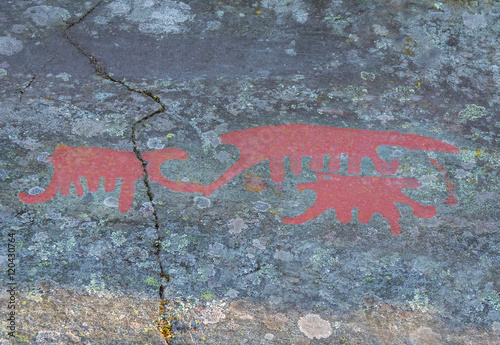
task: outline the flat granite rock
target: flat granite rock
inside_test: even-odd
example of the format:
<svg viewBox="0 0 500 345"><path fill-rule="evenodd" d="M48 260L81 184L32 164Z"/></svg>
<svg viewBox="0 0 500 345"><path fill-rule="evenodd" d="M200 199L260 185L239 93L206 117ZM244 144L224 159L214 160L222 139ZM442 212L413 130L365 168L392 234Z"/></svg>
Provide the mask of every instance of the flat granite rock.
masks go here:
<svg viewBox="0 0 500 345"><path fill-rule="evenodd" d="M204 1L151 0L49 1L0 2L0 179L1 263L2 271L0 344L500 344L500 117L497 110L500 104L500 3L493 1L318 0Z"/></svg>

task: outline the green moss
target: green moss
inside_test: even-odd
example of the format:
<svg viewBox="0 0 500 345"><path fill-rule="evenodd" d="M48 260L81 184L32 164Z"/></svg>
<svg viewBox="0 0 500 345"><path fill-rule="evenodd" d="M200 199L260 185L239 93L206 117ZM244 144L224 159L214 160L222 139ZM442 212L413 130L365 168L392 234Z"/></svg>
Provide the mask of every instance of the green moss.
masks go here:
<svg viewBox="0 0 500 345"><path fill-rule="evenodd" d="M147 285L156 287L160 287L161 285L155 277L150 277L144 280L144 281Z"/></svg>
<svg viewBox="0 0 500 345"><path fill-rule="evenodd" d="M200 296L201 299L204 300L209 301L215 299L216 296L210 291L203 288L202 293Z"/></svg>

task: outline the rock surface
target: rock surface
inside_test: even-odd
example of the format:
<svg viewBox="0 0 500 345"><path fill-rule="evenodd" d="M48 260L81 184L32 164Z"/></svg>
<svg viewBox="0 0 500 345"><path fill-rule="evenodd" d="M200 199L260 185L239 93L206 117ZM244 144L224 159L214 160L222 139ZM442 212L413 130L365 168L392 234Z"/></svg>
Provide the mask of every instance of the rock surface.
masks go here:
<svg viewBox="0 0 500 345"><path fill-rule="evenodd" d="M5 273L2 282L0 343L41 344L500 344L500 144L500 53L500 3L493 1L320 0L210 1L143 0L55 1L0 1L0 189L0 215L3 243L0 264ZM364 177L373 195L376 181L409 183L392 208L380 208L396 194L391 192L368 198L356 183L342 186L343 195L305 188L323 179L336 182L337 176ZM70 151L63 164L53 155L59 145L116 150L116 157L102 150ZM312 220L291 223L284 221L308 212ZM440 151L413 134L441 141ZM308 125L338 128L329 136ZM234 165L240 169L226 180L217 179ZM313 214L315 204L336 206ZM286 124L299 124L302 131L287 131ZM401 235L390 234L396 223L401 227ZM272 136L266 128L284 129ZM336 159L339 171L327 168Z"/></svg>

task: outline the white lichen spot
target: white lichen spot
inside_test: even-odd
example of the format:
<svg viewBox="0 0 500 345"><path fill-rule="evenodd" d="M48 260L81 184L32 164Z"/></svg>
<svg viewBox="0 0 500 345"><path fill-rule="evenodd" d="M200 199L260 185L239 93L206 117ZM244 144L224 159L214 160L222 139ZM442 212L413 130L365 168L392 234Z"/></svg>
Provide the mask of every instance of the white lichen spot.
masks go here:
<svg viewBox="0 0 500 345"><path fill-rule="evenodd" d="M277 250L274 255L274 258L279 260L286 261L291 261L293 258L293 254L289 252L280 250Z"/></svg>
<svg viewBox="0 0 500 345"><path fill-rule="evenodd" d="M99 92L95 94L94 93L94 98L102 102L111 97L115 96L115 94L114 93L104 92ZM68 76L71 77L71 75ZM55 76L58 77L60 76Z"/></svg>
<svg viewBox="0 0 500 345"><path fill-rule="evenodd" d="M142 205L141 209L138 211L140 212L145 216L151 216L154 212L154 208L152 203L150 202L144 202Z"/></svg>
<svg viewBox="0 0 500 345"><path fill-rule="evenodd" d="M160 138L153 137L155 138L152 138L148 139L147 144L148 148L153 149L162 149L166 146Z"/></svg>
<svg viewBox="0 0 500 345"><path fill-rule="evenodd" d="M206 30L211 31L217 30L221 26L221 22L217 21L208 21L207 24Z"/></svg>
<svg viewBox="0 0 500 345"><path fill-rule="evenodd" d="M116 231L111 234L111 240L114 245L118 247L119 247L125 243L126 241L126 239L124 233L120 231Z"/></svg>
<svg viewBox="0 0 500 345"><path fill-rule="evenodd" d="M460 122L464 123L470 120L471 121L482 118L483 117L487 115L487 113L485 107L480 106L473 104L467 104L465 109L459 112Z"/></svg>
<svg viewBox="0 0 500 345"><path fill-rule="evenodd" d="M107 127L104 122L100 122L94 119L86 118L82 118L74 121L72 125L72 133L76 135L83 135L87 137L101 136L107 132Z"/></svg>
<svg viewBox="0 0 500 345"><path fill-rule="evenodd" d="M64 24L64 21L70 17L70 13L65 9L58 7L42 5L40 6L35 6L28 8L25 12L26 15L31 18L36 25L41 26L59 25Z"/></svg>
<svg viewBox="0 0 500 345"><path fill-rule="evenodd" d="M36 195L41 193L45 190L40 187L36 186L37 187L31 187L33 188L29 189L28 194L32 195Z"/></svg>
<svg viewBox="0 0 500 345"><path fill-rule="evenodd" d="M293 56L296 56L297 54L293 48L289 49L286 49L285 52L287 55Z"/></svg>
<svg viewBox="0 0 500 345"><path fill-rule="evenodd" d="M286 16L292 16L297 22L301 23L305 23L308 18L308 14L306 10L306 6L304 2L300 0L262 0L261 5L265 8L272 9L277 14L278 18Z"/></svg>
<svg viewBox="0 0 500 345"><path fill-rule="evenodd" d="M111 15L115 16L119 16L124 15L130 12L131 8L129 4L129 1L124 0L120 0L118 1L114 1L110 3L107 7L111 10Z"/></svg>
<svg viewBox="0 0 500 345"><path fill-rule="evenodd" d="M55 76L55 78L58 78L63 79L61 80L68 82L71 77L71 75L67 73L63 72L64 73L61 73Z"/></svg>
<svg viewBox="0 0 500 345"><path fill-rule="evenodd" d="M214 147L217 147L220 143L220 137L213 131L210 131L203 133L203 137L205 145L210 145Z"/></svg>
<svg viewBox="0 0 500 345"><path fill-rule="evenodd" d="M51 156L49 155L51 154L47 152L43 152L38 155L37 160L41 162L47 162L47 157Z"/></svg>
<svg viewBox="0 0 500 345"><path fill-rule="evenodd" d="M222 244L218 242L216 242L212 245L209 245L209 249L208 253L212 256L217 257L221 257L223 254L225 250L225 246Z"/></svg>
<svg viewBox="0 0 500 345"><path fill-rule="evenodd" d="M119 204L119 200L113 197L109 197L105 199L103 203L105 206L114 208L118 208Z"/></svg>
<svg viewBox="0 0 500 345"><path fill-rule="evenodd" d="M424 175L420 177L419 177L418 181L423 185L428 185L435 184L436 181L438 181L438 179L435 175L431 174L427 174L429 175Z"/></svg>
<svg viewBox="0 0 500 345"><path fill-rule="evenodd" d="M375 23L372 27L375 34L379 35L380 36L387 36L389 32L387 28L383 26L376 24Z"/></svg>
<svg viewBox="0 0 500 345"><path fill-rule="evenodd" d="M267 203L262 201L258 201L254 203L254 207L253 208L257 211L261 212L265 212L271 208L270 204Z"/></svg>
<svg viewBox="0 0 500 345"><path fill-rule="evenodd" d="M204 324L213 324L217 323L222 319L226 318L224 311L224 309L219 306L213 305L201 310L200 315Z"/></svg>
<svg viewBox="0 0 500 345"><path fill-rule="evenodd" d="M45 217L48 219L56 220L58 219L62 219L64 218L61 213L51 210L45 214Z"/></svg>
<svg viewBox="0 0 500 345"><path fill-rule="evenodd" d="M210 199L209 199L205 197L195 197L194 200L195 204L198 208L203 209L210 207L211 203Z"/></svg>
<svg viewBox="0 0 500 345"><path fill-rule="evenodd" d="M239 291L238 291L234 289L229 289L226 293L227 296L231 298L235 298L239 295Z"/></svg>
<svg viewBox="0 0 500 345"><path fill-rule="evenodd" d="M0 54L2 55L11 56L15 54L20 52L23 48L23 44L21 41L11 37L5 36L0 36Z"/></svg>
<svg viewBox="0 0 500 345"><path fill-rule="evenodd" d="M3 69L4 68L0 68L0 77L6 76L7 74L7 70Z"/></svg>
<svg viewBox="0 0 500 345"><path fill-rule="evenodd" d="M466 12L463 15L463 19L464 25L468 28L472 30L477 30L485 28L488 25L486 19L483 14L474 14Z"/></svg>
<svg viewBox="0 0 500 345"><path fill-rule="evenodd" d="M238 217L238 218L233 219L228 223L229 231L230 234L238 234L247 229L248 227L243 219Z"/></svg>
<svg viewBox="0 0 500 345"><path fill-rule="evenodd" d="M261 250L265 250L266 248L266 246L267 242L271 239L268 237L262 237L258 239L253 239L252 241L252 245L258 249Z"/></svg>
<svg viewBox="0 0 500 345"><path fill-rule="evenodd" d="M230 160L230 156L228 152L224 151L219 151L215 156L215 158L222 162L228 162Z"/></svg>
<svg viewBox="0 0 500 345"><path fill-rule="evenodd" d="M387 47L387 43L384 41L380 40L376 40L376 48L379 49L386 49Z"/></svg>
<svg viewBox="0 0 500 345"><path fill-rule="evenodd" d="M462 179L466 178L472 175L471 172L466 171L463 169L458 169L457 168L456 173L457 178Z"/></svg>
<svg viewBox="0 0 500 345"><path fill-rule="evenodd" d="M265 334L264 338L267 340L272 340L274 337L274 335L270 333L266 333L268 334Z"/></svg>
<svg viewBox="0 0 500 345"><path fill-rule="evenodd" d="M322 319L319 315L315 314L307 314L306 316L299 319L298 324L300 331L304 333L310 340L315 338L319 339L329 337L332 333L332 328L330 324L327 320Z"/></svg>
<svg viewBox="0 0 500 345"><path fill-rule="evenodd" d="M394 116L386 114L383 114L376 117L376 118L384 123L388 121L390 121L394 120Z"/></svg>
<svg viewBox="0 0 500 345"><path fill-rule="evenodd" d="M167 0L157 0L150 2L153 4L148 7L141 6L141 2L135 0L133 4L133 9L131 13L127 15L127 19L133 22L139 23L138 30L144 33L155 34L180 33L185 31L184 23L193 19L194 15L190 14L191 8L190 6L182 2L171 1Z"/></svg>
<svg viewBox="0 0 500 345"><path fill-rule="evenodd" d="M375 79L375 74L369 72L363 71L360 74L360 75L363 80L372 81Z"/></svg>
<svg viewBox="0 0 500 345"><path fill-rule="evenodd" d="M277 305L277 304L281 303L282 299L280 296L272 295L269 298L269 303L273 305Z"/></svg>

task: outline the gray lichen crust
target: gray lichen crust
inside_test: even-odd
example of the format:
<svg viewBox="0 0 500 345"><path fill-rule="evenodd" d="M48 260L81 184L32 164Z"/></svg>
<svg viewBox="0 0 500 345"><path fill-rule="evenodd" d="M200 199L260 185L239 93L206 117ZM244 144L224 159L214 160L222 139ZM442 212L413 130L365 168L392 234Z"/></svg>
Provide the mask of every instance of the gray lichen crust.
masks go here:
<svg viewBox="0 0 500 345"><path fill-rule="evenodd" d="M7 327L0 328L0 343L123 344L262 344L402 343L417 344L500 343L500 218L500 123L498 119L500 79L500 3L493 1L322 1L288 0L239 1L119 0L81 2L32 0L20 2L0 2L0 133L0 214L2 238L15 237L15 280L17 284L16 337L9 340ZM282 223L282 219L304 214L318 199L312 190L297 191L296 185L318 181L309 156L302 158L302 174L293 174L289 157L284 158L285 180L275 183L268 159L249 168L212 193L172 191L151 179L143 153L175 148L185 151L187 159L170 159L159 166L160 173L170 181L208 186L239 161L241 149L220 140L227 132L295 123L421 135L458 147L459 154L380 145L376 151L384 162L400 162L394 175L381 175L370 159L362 159L360 176L416 180L421 186L401 192L422 205L435 207L437 216L419 219L408 205L396 203L402 235L392 236L386 219L377 213L366 224L359 221L356 208L350 223L341 223L334 208L301 225ZM67 196L58 189L54 198L37 204L22 203L17 194L38 195L48 187L56 168L49 158L59 145L101 148L130 153L144 171L134 184L132 208L126 213L120 213L121 191L128 182L118 178L114 191L105 190L106 179L95 192L82 176L83 196L72 185ZM2 278L1 305L8 306L7 278ZM348 155L340 155L340 175L347 175ZM9 257L2 251L0 265L8 278ZM445 202L456 195L457 205Z"/></svg>

